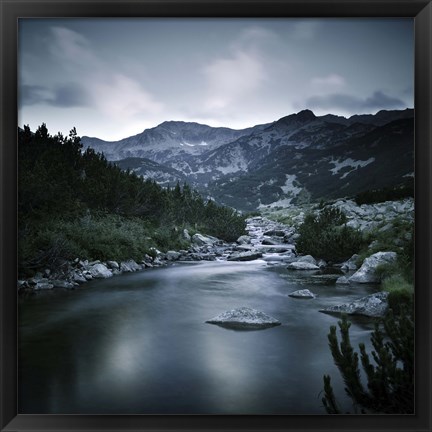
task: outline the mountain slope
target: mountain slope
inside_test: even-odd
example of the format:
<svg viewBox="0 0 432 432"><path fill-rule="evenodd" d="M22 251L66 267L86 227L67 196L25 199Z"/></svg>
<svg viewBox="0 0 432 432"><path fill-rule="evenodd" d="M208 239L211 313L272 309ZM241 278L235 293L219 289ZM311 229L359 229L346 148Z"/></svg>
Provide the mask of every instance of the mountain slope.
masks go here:
<svg viewBox="0 0 432 432"><path fill-rule="evenodd" d="M134 171L137 175L142 177L145 179L152 179L162 186L174 185L178 182L182 184L187 181L186 176L180 172L174 169L145 158L127 158L114 163L124 170L128 170Z"/></svg>
<svg viewBox="0 0 432 432"><path fill-rule="evenodd" d="M413 156L414 147L413 126L414 110L407 109L402 111L381 111L374 115L356 115L349 118L334 115L316 116L311 110L304 110L284 117L270 124L265 124L242 130L215 128L201 124L170 121L131 137L115 142L107 142L93 138L83 137L84 146L92 146L125 169L131 169L145 178L152 178L164 186L186 181L207 196L211 196L218 201L243 210L252 210L264 205L279 206L310 199L330 198L350 195L373 188L397 185L409 180L414 171Z"/></svg>
<svg viewBox="0 0 432 432"><path fill-rule="evenodd" d="M225 128L215 128L197 123L191 123L176 121L167 121L153 128L145 130L141 133L118 141L111 142L85 136L81 138L84 148L91 147L97 151L103 153L108 160L115 161L131 157L141 157L150 159L156 162L163 163L173 158L186 157L190 155L198 155L233 141L242 136L248 135L266 126L266 125L240 130Z"/></svg>
<svg viewBox="0 0 432 432"><path fill-rule="evenodd" d="M325 148L309 147L301 149L295 149L289 146L281 147L259 162L253 171L234 178L223 179L210 184L209 188L216 200L247 210L251 210L263 205L282 206L310 199L333 198L352 195L370 189L395 186L405 182L410 179L414 169L413 118L396 121L381 127L376 128L363 136L350 138L333 147Z"/></svg>

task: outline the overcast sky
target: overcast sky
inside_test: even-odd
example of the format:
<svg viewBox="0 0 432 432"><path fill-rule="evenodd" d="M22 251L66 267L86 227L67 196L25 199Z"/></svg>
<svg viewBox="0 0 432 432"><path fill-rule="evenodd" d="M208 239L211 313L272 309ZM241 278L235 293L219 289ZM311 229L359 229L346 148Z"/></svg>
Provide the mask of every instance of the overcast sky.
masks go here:
<svg viewBox="0 0 432 432"><path fill-rule="evenodd" d="M375 113L382 109L403 109L413 106L414 41L413 43L413 19L174 19L21 19L19 25L19 125L29 124L33 130L44 121L52 134L60 131L66 135L74 125L79 135L93 136L108 140L115 140L136 134L167 120L195 121L213 126L225 126L238 129L272 121L305 108L311 109L318 115L329 113L347 116L362 113Z"/></svg>

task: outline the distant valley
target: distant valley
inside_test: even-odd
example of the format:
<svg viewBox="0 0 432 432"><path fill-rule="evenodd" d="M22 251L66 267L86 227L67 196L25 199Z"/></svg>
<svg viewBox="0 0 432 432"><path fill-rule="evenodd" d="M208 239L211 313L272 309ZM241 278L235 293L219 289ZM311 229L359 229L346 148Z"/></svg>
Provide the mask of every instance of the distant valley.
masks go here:
<svg viewBox="0 0 432 432"><path fill-rule="evenodd" d="M187 182L205 196L243 211L250 211L265 207L283 207L293 204L354 195L368 190L403 185L412 182L414 167L414 109L397 111L381 111L374 115L356 115L349 118L333 115L317 116L308 109L282 118L274 122L240 130L217 128L195 123L168 121L134 136L112 142L84 136L81 140L85 148L91 147L122 168L132 170L144 178L150 178L164 186Z"/></svg>

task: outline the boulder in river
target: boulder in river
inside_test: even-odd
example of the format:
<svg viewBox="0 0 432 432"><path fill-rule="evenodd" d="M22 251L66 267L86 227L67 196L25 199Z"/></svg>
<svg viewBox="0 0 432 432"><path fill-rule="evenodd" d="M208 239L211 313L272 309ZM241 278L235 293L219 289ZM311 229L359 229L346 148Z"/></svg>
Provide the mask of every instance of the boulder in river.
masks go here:
<svg viewBox="0 0 432 432"><path fill-rule="evenodd" d="M246 235L242 235L235 241L240 245L245 245L251 242L251 240L250 236Z"/></svg>
<svg viewBox="0 0 432 432"><path fill-rule="evenodd" d="M386 313L388 309L388 292L378 292L348 303L333 306L320 310L320 312L337 315L343 314L354 315L361 315L371 317L383 317Z"/></svg>
<svg viewBox="0 0 432 432"><path fill-rule="evenodd" d="M289 297L297 298L310 299L315 298L315 294L314 294L308 289L301 289L303 290L298 290L293 292L289 294Z"/></svg>
<svg viewBox="0 0 432 432"><path fill-rule="evenodd" d="M222 313L211 319L206 321L206 323L215 324L225 327L235 329L262 329L281 325L280 321L262 312L252 308L246 307L236 308Z"/></svg>
<svg viewBox="0 0 432 432"><path fill-rule="evenodd" d="M279 242L281 241L270 238L264 238L261 243L263 244L261 245L277 245L281 243Z"/></svg>
<svg viewBox="0 0 432 432"><path fill-rule="evenodd" d="M235 253L231 255L227 258L227 261L248 261L255 260L262 257L262 252L251 251L250 252L236 253Z"/></svg>
<svg viewBox="0 0 432 432"><path fill-rule="evenodd" d="M349 279L347 277L343 276L339 277L336 281L336 284L342 284L340 285L346 284L344 285L350 284Z"/></svg>
<svg viewBox="0 0 432 432"><path fill-rule="evenodd" d="M296 270L319 270L319 267L316 265L308 262L302 261L297 261L290 263L287 268L289 269Z"/></svg>
<svg viewBox="0 0 432 432"><path fill-rule="evenodd" d="M390 264L396 261L397 254L394 252L378 252L365 259L360 269L349 278L349 282L366 283L380 283L380 279L376 272L377 267L383 264Z"/></svg>
<svg viewBox="0 0 432 432"><path fill-rule="evenodd" d="M317 265L317 262L313 256L309 255L305 255L298 258L297 262L306 262L312 264Z"/></svg>
<svg viewBox="0 0 432 432"><path fill-rule="evenodd" d="M265 232L264 233L265 236L269 236L284 237L286 233L285 231L281 230L273 229L275 230L269 230Z"/></svg>

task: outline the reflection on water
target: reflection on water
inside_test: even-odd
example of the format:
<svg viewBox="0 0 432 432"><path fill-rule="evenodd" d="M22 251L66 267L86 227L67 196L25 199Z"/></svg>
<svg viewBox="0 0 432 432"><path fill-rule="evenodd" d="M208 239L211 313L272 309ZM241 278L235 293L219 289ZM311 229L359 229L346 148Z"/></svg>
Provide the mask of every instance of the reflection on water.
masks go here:
<svg viewBox="0 0 432 432"><path fill-rule="evenodd" d="M221 262L177 264L168 268L151 270L109 279L90 282L78 290L45 293L20 301L19 413L117 413L320 414L324 413L321 403L322 377L324 373L331 373L337 394L343 396L343 387L327 346L327 332L338 321L335 317L317 312L320 308L357 298L375 291L371 286L335 286L336 274L288 272L284 267L270 267L264 260L244 263ZM280 320L283 325L261 331L235 331L204 323L210 318L226 310L242 306L256 308ZM368 342L372 326L369 320L355 320L351 330L353 344ZM288 297L289 292L307 287L318 296L312 300L301 300ZM349 410L349 401L341 400Z"/></svg>

